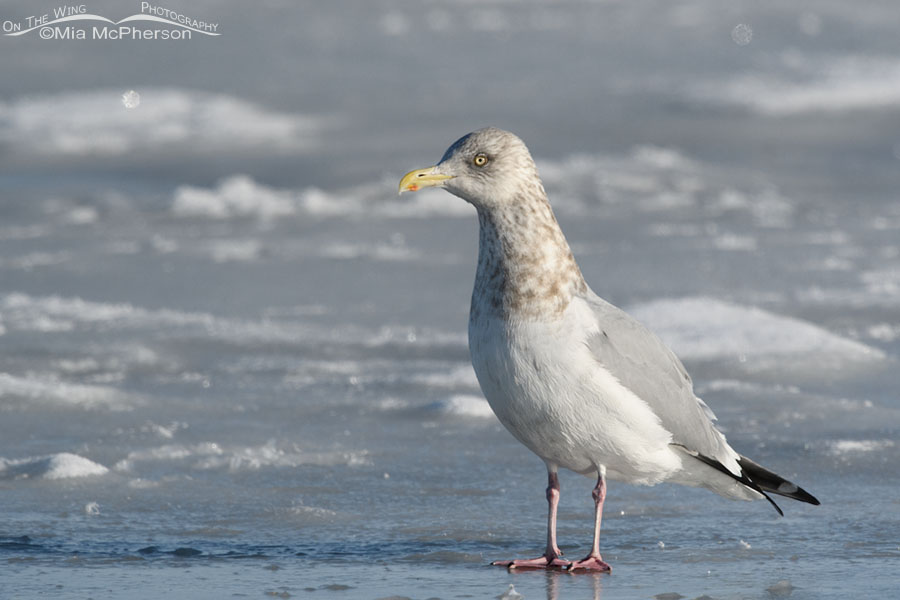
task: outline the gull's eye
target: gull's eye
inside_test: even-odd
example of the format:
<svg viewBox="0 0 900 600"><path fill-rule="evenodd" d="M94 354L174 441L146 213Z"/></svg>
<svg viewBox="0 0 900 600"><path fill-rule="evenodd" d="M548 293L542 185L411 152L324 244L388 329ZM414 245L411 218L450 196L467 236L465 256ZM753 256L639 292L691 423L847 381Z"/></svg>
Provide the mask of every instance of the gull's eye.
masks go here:
<svg viewBox="0 0 900 600"><path fill-rule="evenodd" d="M482 167L486 165L490 159L484 153L480 153L475 156L473 160L473 164L478 167Z"/></svg>

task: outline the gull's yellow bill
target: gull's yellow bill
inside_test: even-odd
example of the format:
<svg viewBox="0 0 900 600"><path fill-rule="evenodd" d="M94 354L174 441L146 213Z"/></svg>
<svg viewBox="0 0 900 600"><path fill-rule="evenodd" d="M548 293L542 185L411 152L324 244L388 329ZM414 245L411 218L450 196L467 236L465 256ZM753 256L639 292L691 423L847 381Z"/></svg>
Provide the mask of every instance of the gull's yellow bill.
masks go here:
<svg viewBox="0 0 900 600"><path fill-rule="evenodd" d="M425 168L411 171L402 177L399 184L399 194L407 191L414 192L422 188L439 186L446 180L453 178L453 176L441 174L436 172L437 166L433 166Z"/></svg>

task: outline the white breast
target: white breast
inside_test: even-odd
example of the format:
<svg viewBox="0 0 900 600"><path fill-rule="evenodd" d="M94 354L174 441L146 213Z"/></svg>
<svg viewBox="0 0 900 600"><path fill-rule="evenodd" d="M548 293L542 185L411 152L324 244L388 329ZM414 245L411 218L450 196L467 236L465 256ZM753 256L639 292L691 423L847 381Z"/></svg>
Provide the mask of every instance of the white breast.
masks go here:
<svg viewBox="0 0 900 600"><path fill-rule="evenodd" d="M474 368L484 394L499 419L516 438L548 463L589 475L596 474L600 466L605 466L609 477L635 483L653 484L665 479L681 467L681 458L670 449L671 436L644 402L623 386L593 358L584 340L598 329L591 310L582 299L575 298L558 319L551 321L528 319L502 319L486 311L474 311L469 324L469 345Z"/></svg>

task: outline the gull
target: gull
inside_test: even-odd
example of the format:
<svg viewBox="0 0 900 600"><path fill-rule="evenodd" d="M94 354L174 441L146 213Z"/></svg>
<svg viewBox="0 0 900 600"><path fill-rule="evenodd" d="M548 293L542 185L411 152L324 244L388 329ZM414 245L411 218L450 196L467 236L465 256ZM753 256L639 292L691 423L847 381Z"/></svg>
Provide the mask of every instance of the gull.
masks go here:
<svg viewBox="0 0 900 600"><path fill-rule="evenodd" d="M543 460L548 472L547 500L549 505L546 550L539 558L495 561L491 564L514 568L544 568L600 572L612 570L598 551L607 479L650 486L665 481L709 489L727 498L746 500L766 499L782 514L769 493L819 505L818 500L801 488L735 451L714 424L715 415L694 393L691 378L678 358L655 334L625 312L600 298L587 285L553 212L527 145L513 133L490 127L471 132L453 143L436 166L410 171L399 182L400 193L439 186L476 207L480 229L477 269L471 300L468 333L470 355L479 384L495 415L514 437ZM597 478L592 494L595 510L592 549L583 560L564 560L555 535L560 492L558 468Z"/></svg>

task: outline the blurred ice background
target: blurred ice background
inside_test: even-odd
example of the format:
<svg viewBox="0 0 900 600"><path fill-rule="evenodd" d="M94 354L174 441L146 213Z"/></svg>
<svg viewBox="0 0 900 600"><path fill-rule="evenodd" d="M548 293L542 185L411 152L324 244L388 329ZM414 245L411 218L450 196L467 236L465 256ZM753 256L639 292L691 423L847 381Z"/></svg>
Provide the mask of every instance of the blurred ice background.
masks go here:
<svg viewBox="0 0 900 600"><path fill-rule="evenodd" d="M894 1L573 1L360 1L233 3L174 1L163 6L219 24L220 37L178 42L41 41L36 35L0 39L0 598L162 597L505 598L833 598L890 596L900 562L898 354L900 338L900 13ZM766 505L728 502L700 489L611 485L603 543L611 577L512 574L483 566L495 559L540 552L544 530L543 466L501 428L482 399L468 360L465 333L477 238L473 209L441 191L396 197L396 181L406 170L434 163L457 136L489 124L516 131L532 148L559 219L594 290L640 317L674 346L735 447L803 485L824 502L818 509L785 502L783 520ZM567 555L587 552L591 522L590 481L564 474L560 534ZM0 2L0 22L52 10L37 3ZM116 20L138 11L138 3L91 2L90 11Z"/></svg>

